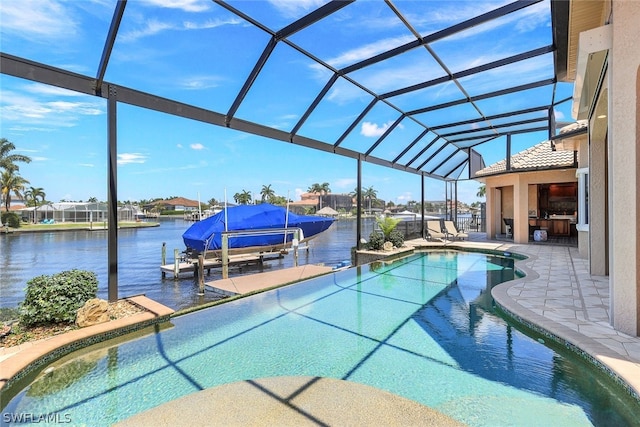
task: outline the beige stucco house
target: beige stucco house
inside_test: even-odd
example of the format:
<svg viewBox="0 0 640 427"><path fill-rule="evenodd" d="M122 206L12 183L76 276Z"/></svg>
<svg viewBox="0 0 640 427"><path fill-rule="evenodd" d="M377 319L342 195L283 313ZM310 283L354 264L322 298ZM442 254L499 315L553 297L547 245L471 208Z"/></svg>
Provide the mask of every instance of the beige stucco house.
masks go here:
<svg viewBox="0 0 640 427"><path fill-rule="evenodd" d="M632 0L594 1L573 0L569 1L552 1L554 41L558 48L555 59L556 79L574 83L572 119L586 121L586 132L578 129L553 136L539 148L555 146L556 153L565 152L567 157L575 159L574 166L508 173L507 168L516 166L513 157L502 173L485 172L482 179L487 184L487 231L490 236L501 231L501 221L506 215L514 218L513 235L515 242L523 243L529 239L528 218L537 209L536 216L540 216L540 198L536 201L534 188L546 183L571 184L576 186L576 232L578 236L580 254L589 260L590 274L609 277L610 297L609 316L615 329L634 336L640 335L640 52L637 44L640 39L640 2Z"/></svg>
<svg viewBox="0 0 640 427"><path fill-rule="evenodd" d="M509 157L509 161L503 160L476 172L476 178L486 185L486 202L487 234L491 239L501 234L511 234L515 243L526 243L532 239L534 230L544 230L545 235L565 237L578 235L578 182L576 171L579 165L577 152L570 150L557 150L551 141L544 141L524 151ZM506 228L507 222L513 224L511 231Z"/></svg>

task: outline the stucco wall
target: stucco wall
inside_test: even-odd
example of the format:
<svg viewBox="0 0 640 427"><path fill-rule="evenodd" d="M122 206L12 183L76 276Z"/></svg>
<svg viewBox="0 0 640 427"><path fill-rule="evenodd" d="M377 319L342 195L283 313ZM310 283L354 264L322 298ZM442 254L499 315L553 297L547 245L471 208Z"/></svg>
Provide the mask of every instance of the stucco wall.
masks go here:
<svg viewBox="0 0 640 427"><path fill-rule="evenodd" d="M528 223L529 209L536 209L538 206L530 206L529 199L529 186L533 185L549 183L577 182L575 169L560 170L513 173L483 178L487 189L487 206L493 206L495 202L493 198L497 188L502 188L501 194L502 202L499 209L493 210L487 210L488 224L497 224L504 217L514 217L514 243L527 243L529 239L529 232ZM493 238L496 233L504 233L504 228L487 228L487 238Z"/></svg>
<svg viewBox="0 0 640 427"><path fill-rule="evenodd" d="M611 254L610 263L612 267L610 276L612 292L611 302L612 306L614 327L628 334L639 335L640 329L640 255L639 251L640 227L639 209L640 205L638 191L640 187L639 168L640 159L638 143L640 139L638 106L640 94L638 72L640 64L640 50L637 45L640 38L640 1L614 1L612 19L613 26L612 47L610 54L610 71L612 76L609 87L611 115L610 123L612 184L611 189L612 206L611 225Z"/></svg>
<svg viewBox="0 0 640 427"><path fill-rule="evenodd" d="M580 256L584 258L589 258L589 231L578 231L578 248ZM586 138L580 142L578 153L578 164L579 168L589 167L589 158L588 139Z"/></svg>

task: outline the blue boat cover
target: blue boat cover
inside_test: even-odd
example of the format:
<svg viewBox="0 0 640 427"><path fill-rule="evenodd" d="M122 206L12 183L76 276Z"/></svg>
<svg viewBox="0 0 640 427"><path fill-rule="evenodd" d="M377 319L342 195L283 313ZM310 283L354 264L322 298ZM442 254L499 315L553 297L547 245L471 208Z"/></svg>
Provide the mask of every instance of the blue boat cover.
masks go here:
<svg viewBox="0 0 640 427"><path fill-rule="evenodd" d="M228 222L227 231L279 229L285 228L285 221L288 229L302 228L305 240L329 228L334 220L330 218L317 216L299 215L289 212L283 207L263 203L256 205L241 205L228 208L226 213L222 211L217 214L195 223L184 232L182 236L185 244L188 248L201 252L205 250L208 241L208 250L218 250L222 249L221 236L225 229L225 218ZM245 235L236 236L232 234L229 237L229 249L258 246L272 246L284 243L284 233ZM291 242L293 238L293 233L287 233L287 242Z"/></svg>

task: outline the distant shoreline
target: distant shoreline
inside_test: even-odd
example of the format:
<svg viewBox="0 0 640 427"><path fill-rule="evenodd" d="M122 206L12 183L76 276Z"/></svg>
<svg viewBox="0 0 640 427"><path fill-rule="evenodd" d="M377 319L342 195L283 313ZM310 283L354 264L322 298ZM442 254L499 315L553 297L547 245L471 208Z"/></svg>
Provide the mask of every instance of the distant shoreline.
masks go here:
<svg viewBox="0 0 640 427"><path fill-rule="evenodd" d="M14 234L29 233L52 232L77 231L106 231L108 228L105 222L96 222L90 223L86 222L82 222L74 223L35 224L29 224L23 225L19 228L4 227L0 228L0 234ZM145 228L157 227L161 224L158 222L118 222L118 229Z"/></svg>

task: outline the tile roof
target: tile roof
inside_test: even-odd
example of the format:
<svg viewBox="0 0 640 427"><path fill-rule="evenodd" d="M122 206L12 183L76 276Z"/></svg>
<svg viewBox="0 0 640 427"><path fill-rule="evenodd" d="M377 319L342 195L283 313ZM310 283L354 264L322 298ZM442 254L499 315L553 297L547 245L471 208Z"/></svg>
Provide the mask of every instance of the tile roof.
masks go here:
<svg viewBox="0 0 640 427"><path fill-rule="evenodd" d="M570 124L560 129L559 134L561 135L569 133L572 133L580 131L585 131L588 127L588 121L586 120L580 120L578 121Z"/></svg>
<svg viewBox="0 0 640 427"><path fill-rule="evenodd" d="M555 169L560 168L575 167L574 162L574 151L552 151L551 144L549 141L543 141L535 146L511 156L511 171L506 171L506 160L502 160L476 172L475 177L480 177L499 174L527 171Z"/></svg>
<svg viewBox="0 0 640 427"><path fill-rule="evenodd" d="M161 200L154 203L154 205L163 205L192 207L196 207L199 205L198 201L189 199L182 197L178 197L168 200Z"/></svg>

